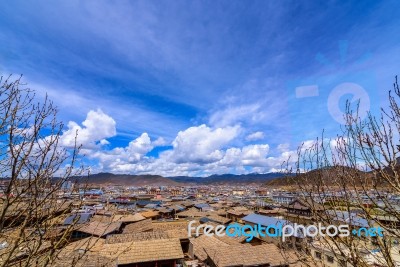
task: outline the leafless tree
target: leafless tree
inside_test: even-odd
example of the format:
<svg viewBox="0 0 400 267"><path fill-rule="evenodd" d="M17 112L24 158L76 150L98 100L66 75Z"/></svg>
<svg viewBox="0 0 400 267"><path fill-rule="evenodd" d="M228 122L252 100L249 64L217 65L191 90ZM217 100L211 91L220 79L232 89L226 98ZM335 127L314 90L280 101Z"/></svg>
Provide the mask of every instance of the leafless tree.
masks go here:
<svg viewBox="0 0 400 267"><path fill-rule="evenodd" d="M399 105L400 91L396 76L393 90L389 91L389 104L387 108L382 108L379 117L370 113L363 119L357 108L352 108L348 102L345 118L347 123L342 127L341 134L332 139L328 139L323 136L315 141L311 146L304 144L298 148L298 158L296 166L287 170L291 172L297 172L295 176L288 179L293 187L294 184L302 198L312 212L312 221L326 226L344 224L349 225L350 235L346 237L337 235L315 237L314 241L302 255L309 262L324 264L313 253L317 251L323 251L322 255L332 255L339 266L399 266L400 260L398 241L400 240L400 208L398 200L400 195L400 167L399 163L400 109ZM380 227L383 232L383 237L376 232L367 237L365 233L369 227Z"/></svg>
<svg viewBox="0 0 400 267"><path fill-rule="evenodd" d="M71 148L63 148L60 144L63 128L63 124L57 120L57 109L47 97L41 101L37 100L34 91L26 87L21 81L21 77L13 80L11 76L7 78L0 77L0 180L1 184L0 193L0 266L49 266L53 264L59 251L68 241L70 235L74 228L74 224L60 227L63 219L70 212L72 201L60 197L61 190L72 176L81 175L83 169L79 165L79 147L75 141L75 146Z"/></svg>

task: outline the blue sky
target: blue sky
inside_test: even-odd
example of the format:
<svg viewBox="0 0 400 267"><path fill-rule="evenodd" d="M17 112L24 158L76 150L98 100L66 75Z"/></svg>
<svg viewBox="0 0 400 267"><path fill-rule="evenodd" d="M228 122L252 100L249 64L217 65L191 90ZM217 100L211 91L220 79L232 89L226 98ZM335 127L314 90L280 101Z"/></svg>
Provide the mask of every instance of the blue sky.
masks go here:
<svg viewBox="0 0 400 267"><path fill-rule="evenodd" d="M385 103L385 94L390 87L398 70L400 55L399 36L400 18L396 13L400 6L399 1L317 1L300 3L295 1L66 1L51 5L46 1L13 1L3 5L0 11L0 70L2 74L23 74L26 82L42 96L47 93L60 109L59 118L67 123L63 141L68 146L72 129L80 130L85 153L94 171L108 171L130 173L157 173L165 175L207 175L213 173L226 173L266 172L279 169L280 164L288 155L292 155L300 142L315 139L325 128L327 136L334 137L339 131L338 115L332 115L332 110L340 111L346 98L351 98L358 84L370 100L365 106L373 111ZM350 84L349 93L340 95L331 93L343 83ZM312 96L306 97L299 92L305 87Z"/></svg>

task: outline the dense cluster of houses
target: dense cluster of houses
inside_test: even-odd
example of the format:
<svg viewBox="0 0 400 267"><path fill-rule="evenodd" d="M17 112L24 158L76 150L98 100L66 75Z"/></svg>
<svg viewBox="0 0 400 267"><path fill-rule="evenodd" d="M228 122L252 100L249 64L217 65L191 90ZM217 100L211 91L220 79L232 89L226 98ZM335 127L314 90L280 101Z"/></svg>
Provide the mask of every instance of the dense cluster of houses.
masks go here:
<svg viewBox="0 0 400 267"><path fill-rule="evenodd" d="M188 231L188 224L218 227L220 225L227 227L233 224L241 226L247 225L251 226L290 225L296 223L310 225L316 222L315 213L320 212L332 216L337 224L344 223L349 224L352 228L371 227L370 223L357 211L337 211L324 207L323 203L314 205L312 211L306 197L297 194L279 191L269 191L256 187L238 188L226 186L217 186L142 188L111 187L75 193L67 192L60 192L60 197L69 199L72 204L70 212L57 217L51 233L47 233L49 238L62 237L64 230L73 224L73 230L69 238L69 243L60 252L57 266L71 266L76 259L83 258L77 266L134 266L138 267L155 266L165 267L186 266L210 266L214 267L245 266L304 266L305 261L311 266L347 266L346 257L340 256L333 252L325 242L316 236L311 238L301 232L297 232L283 241L280 237L255 235L249 242L244 235L235 237L204 234L204 226L199 235ZM379 256L379 251L374 250L374 239L362 240L370 250L365 252L365 256L372 266L380 266L376 260ZM400 225L396 219L385 216L375 216L377 221L393 225ZM398 240L393 238L394 244Z"/></svg>

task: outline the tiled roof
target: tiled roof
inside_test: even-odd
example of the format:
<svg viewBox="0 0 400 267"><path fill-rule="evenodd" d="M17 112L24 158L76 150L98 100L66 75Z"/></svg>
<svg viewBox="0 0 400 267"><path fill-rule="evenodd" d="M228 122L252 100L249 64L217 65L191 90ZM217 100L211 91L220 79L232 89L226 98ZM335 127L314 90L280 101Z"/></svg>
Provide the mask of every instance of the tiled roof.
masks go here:
<svg viewBox="0 0 400 267"><path fill-rule="evenodd" d="M111 223L105 223L97 221L93 221L91 222L83 225L79 225L75 230L95 236L101 237L117 231L121 228L121 223L117 222Z"/></svg>
<svg viewBox="0 0 400 267"><path fill-rule="evenodd" d="M207 254L205 250L207 248L209 248L228 247L229 246L225 243L217 239L216 237L212 236L201 235L200 237L190 239L190 243L193 245L193 250L194 256L198 258L199 260L204 261L207 259Z"/></svg>
<svg viewBox="0 0 400 267"><path fill-rule="evenodd" d="M275 208L271 210L262 209L258 210L258 213L261 214L266 214L264 215L273 214L278 214L286 212L286 209L279 208Z"/></svg>
<svg viewBox="0 0 400 267"><path fill-rule="evenodd" d="M266 264L269 264L268 252L264 246L252 246L248 244L242 245L226 246L222 246L211 248L204 248L208 256L214 263L217 267L240 266L254 266Z"/></svg>
<svg viewBox="0 0 400 267"><path fill-rule="evenodd" d="M203 217L207 216L208 213L206 212L202 212L196 209L196 208L192 208L178 213L176 213L177 216L184 217Z"/></svg>
<svg viewBox="0 0 400 267"><path fill-rule="evenodd" d="M248 238L245 236L227 236L229 235L217 236L218 235L214 236L221 241L229 245L236 245L245 242L245 240Z"/></svg>
<svg viewBox="0 0 400 267"><path fill-rule="evenodd" d="M157 208L157 212L158 211L161 213L170 213L174 210L165 207L164 207Z"/></svg>
<svg viewBox="0 0 400 267"><path fill-rule="evenodd" d="M83 250L88 251L95 252L99 251L104 244L105 243L105 239L94 237L89 237L71 243L64 247L62 251L62 254L68 252L79 250Z"/></svg>
<svg viewBox="0 0 400 267"><path fill-rule="evenodd" d="M138 263L143 262L150 262L164 260L183 259L184 257L179 239L154 239L144 241L121 243L109 244L105 244L99 254L111 258L116 257L119 265L128 264Z"/></svg>
<svg viewBox="0 0 400 267"><path fill-rule="evenodd" d="M152 226L154 230L161 230L163 231L173 229L187 229L188 227L189 221L174 221L170 222L152 222ZM193 224L193 226L196 226L196 224Z"/></svg>
<svg viewBox="0 0 400 267"><path fill-rule="evenodd" d="M123 233L127 233L142 232L152 230L153 228L152 224L151 219L148 219L127 225L123 230Z"/></svg>
<svg viewBox="0 0 400 267"><path fill-rule="evenodd" d="M68 260L72 259L75 254L82 250L86 251L87 255L89 255L88 260L92 260L92 262L85 262L82 266L113 266L136 263L158 261L162 260L183 259L184 257L180 243L178 239L156 239L118 243L105 243L105 239L91 238L88 238L72 243L65 247L59 255L60 260L61 259L59 267L70 266L72 265L68 265ZM90 257L95 254L95 257Z"/></svg>
<svg viewBox="0 0 400 267"><path fill-rule="evenodd" d="M282 250L272 243L271 244L265 243L260 246L264 246L265 250L267 251L266 253L271 266L278 266L286 264L290 264L290 266L300 261L298 257L294 251Z"/></svg>
<svg viewBox="0 0 400 267"><path fill-rule="evenodd" d="M146 211L139 213L146 218L151 218L155 217L159 215L159 212L158 211L148 210L150 211Z"/></svg>
<svg viewBox="0 0 400 267"><path fill-rule="evenodd" d="M234 207L234 208L227 211L228 214L232 214L238 216L242 216L247 215L253 212L244 207Z"/></svg>
<svg viewBox="0 0 400 267"><path fill-rule="evenodd" d="M166 232L162 231L150 231L148 232L144 232L125 234L116 234L107 236L106 241L107 244L122 243L130 242L135 241L151 240L156 239L166 239L170 238L168 234Z"/></svg>
<svg viewBox="0 0 400 267"><path fill-rule="evenodd" d="M218 214L212 214L206 217L213 221L221 224L226 224L230 222L231 220L231 219L217 215Z"/></svg>
<svg viewBox="0 0 400 267"><path fill-rule="evenodd" d="M90 252L83 254L78 251L74 251L67 254L65 254L51 266L55 267L68 267L72 266L77 267L113 267L117 266L116 259L112 259L108 257L101 256L94 253Z"/></svg>
<svg viewBox="0 0 400 267"><path fill-rule="evenodd" d="M297 198L288 204L283 207L288 208L289 208L301 210L310 210L319 211L324 210L323 206L313 201L309 198Z"/></svg>
<svg viewBox="0 0 400 267"><path fill-rule="evenodd" d="M119 215L115 215L112 217L112 221L115 222L129 223L134 222L136 222L147 219L141 214L139 213L135 213L137 214Z"/></svg>

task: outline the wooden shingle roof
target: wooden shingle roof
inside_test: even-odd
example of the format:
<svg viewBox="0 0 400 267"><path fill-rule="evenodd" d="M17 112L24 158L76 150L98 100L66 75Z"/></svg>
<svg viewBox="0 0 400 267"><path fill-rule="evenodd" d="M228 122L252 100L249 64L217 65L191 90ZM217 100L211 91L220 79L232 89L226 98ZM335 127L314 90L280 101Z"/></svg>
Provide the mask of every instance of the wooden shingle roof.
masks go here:
<svg viewBox="0 0 400 267"><path fill-rule="evenodd" d="M230 222L231 220L231 219L221 216L218 215L214 213L215 214L211 214L206 217L213 221L221 224L226 224Z"/></svg>
<svg viewBox="0 0 400 267"><path fill-rule="evenodd" d="M267 256L272 267L273 266L277 266L286 264L290 264L290 266L299 262L300 262L298 255L292 250L283 250L277 247L275 244L271 243L265 243L260 246L263 246L267 252Z"/></svg>
<svg viewBox="0 0 400 267"><path fill-rule="evenodd" d="M94 253L90 252L83 254L79 253L79 251L74 251L70 253L59 258L56 262L51 265L54 267L68 267L72 266L77 267L113 267L117 266L116 259L112 259L107 257L101 256Z"/></svg>
<svg viewBox="0 0 400 267"><path fill-rule="evenodd" d="M138 213L134 214L121 215L119 214L112 216L112 221L114 222L131 223L141 221L146 219L142 214Z"/></svg>
<svg viewBox="0 0 400 267"><path fill-rule="evenodd" d="M148 219L144 220L127 225L123 230L123 234L128 233L142 232L149 231L153 229L153 225L152 224L151 219Z"/></svg>
<svg viewBox="0 0 400 267"><path fill-rule="evenodd" d="M217 239L216 237L212 236L201 235L200 237L190 239L190 242L193 246L193 253L195 257L204 262L207 258L207 254L205 249L208 249L222 247L227 247L229 246L225 243Z"/></svg>
<svg viewBox="0 0 400 267"><path fill-rule="evenodd" d="M121 228L121 223L117 222L109 223L105 223L97 221L93 221L91 222L83 225L79 225L76 229L78 231L89 234L95 236L101 237L117 231Z"/></svg>
<svg viewBox="0 0 400 267"><path fill-rule="evenodd" d="M130 242L135 241L151 240L158 239L166 239L170 238L168 234L166 232L162 231L150 231L148 232L144 232L125 234L116 234L107 236L106 241L107 244L122 243Z"/></svg>
<svg viewBox="0 0 400 267"><path fill-rule="evenodd" d="M171 260L184 259L184 256L179 239L155 239L151 240L123 243L108 244L104 244L103 249L98 253L102 256L111 257L111 258L116 257L117 261L119 265L146 262L150 262L164 260Z"/></svg>
<svg viewBox="0 0 400 267"><path fill-rule="evenodd" d="M206 253L212 262L214 262L215 266L219 267L242 266L254 266L266 264L269 264L268 252L264 246L254 246L247 244L242 245L221 246L210 248L205 248Z"/></svg>
<svg viewBox="0 0 400 267"><path fill-rule="evenodd" d="M155 217L159 215L159 212L158 211L150 210L148 211L146 211L139 213L146 218L151 218Z"/></svg>
<svg viewBox="0 0 400 267"><path fill-rule="evenodd" d="M199 210L195 208L191 208L189 209L175 214L180 217L204 217L208 215L208 213L206 212L199 211Z"/></svg>

